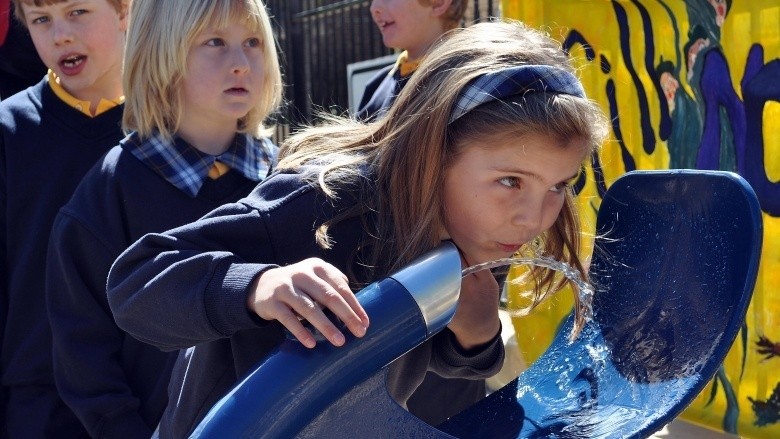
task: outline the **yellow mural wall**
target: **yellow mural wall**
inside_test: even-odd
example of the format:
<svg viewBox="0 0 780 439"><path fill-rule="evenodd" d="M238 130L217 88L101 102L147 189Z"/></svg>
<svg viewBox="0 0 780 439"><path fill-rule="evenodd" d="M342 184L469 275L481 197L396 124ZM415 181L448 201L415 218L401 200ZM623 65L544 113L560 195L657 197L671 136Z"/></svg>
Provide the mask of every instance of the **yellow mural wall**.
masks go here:
<svg viewBox="0 0 780 439"><path fill-rule="evenodd" d="M611 138L600 153L596 169L604 174L602 190L628 170L677 168L722 169L741 173L756 191L763 211L764 239L758 278L743 333L736 339L719 373L682 415L684 419L717 430L752 438L780 438L780 134L780 3L775 0L503 0L503 15L544 29L565 46L580 69L582 79L589 96L599 102L614 121ZM524 359L529 362L543 353L572 304L568 294L561 294L526 317L516 317L513 322ZM593 167L587 172L588 182L578 198L584 210L584 229L592 233L601 197ZM517 291L509 290L510 307L518 299Z"/></svg>

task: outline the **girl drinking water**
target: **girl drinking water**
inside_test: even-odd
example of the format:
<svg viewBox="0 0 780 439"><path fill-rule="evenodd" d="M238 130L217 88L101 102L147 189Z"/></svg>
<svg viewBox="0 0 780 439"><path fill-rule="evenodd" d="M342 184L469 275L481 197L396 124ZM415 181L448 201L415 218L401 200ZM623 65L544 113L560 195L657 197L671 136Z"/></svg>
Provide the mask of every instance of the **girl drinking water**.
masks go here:
<svg viewBox="0 0 780 439"><path fill-rule="evenodd" d="M597 105L586 98L567 58L555 41L519 23L485 23L458 30L433 49L383 119L367 125L348 119L338 119L295 135L283 145L277 170L243 200L219 208L198 221L161 234L151 234L138 241L115 262L108 279L108 297L118 325L140 339L164 349L188 349L179 359L172 378L170 401L161 424L161 436L182 437L194 428L213 404L282 341L285 328L305 346L314 347L315 339L302 318L334 345L341 346L346 340L328 314L339 320L357 338L371 330L369 319L352 292L400 267L449 239L459 248L464 267L512 255L534 240L542 253L579 267L579 230L570 184L606 133L605 117ZM482 379L498 372L504 359L498 314L499 286L490 271L480 271L463 278L457 311L446 329L389 365L388 389L402 406L430 369L443 377ZM540 296L561 286L550 276L538 276L537 291Z"/></svg>

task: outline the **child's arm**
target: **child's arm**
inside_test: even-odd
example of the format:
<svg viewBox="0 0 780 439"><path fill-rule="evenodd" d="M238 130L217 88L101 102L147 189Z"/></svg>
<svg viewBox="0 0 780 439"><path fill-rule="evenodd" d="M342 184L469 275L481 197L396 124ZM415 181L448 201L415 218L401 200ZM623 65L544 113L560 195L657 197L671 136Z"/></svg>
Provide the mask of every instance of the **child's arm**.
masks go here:
<svg viewBox="0 0 780 439"><path fill-rule="evenodd" d="M257 213L240 204L232 204L219 209L209 217L162 234L148 234L127 249L112 265L107 281L107 298L118 326L138 339L164 350L184 349L200 343L227 337L240 330L259 328L263 322L253 318L246 308L246 292L253 279L260 273L274 265L266 264L248 264L247 259L273 261L262 221ZM243 253L244 259L235 253Z"/></svg>
<svg viewBox="0 0 780 439"><path fill-rule="evenodd" d="M269 280L280 273L291 291L311 297L309 284L329 284L342 297L353 295L318 275L305 272L299 264L293 264L283 270L273 271L278 260L273 247L284 246L285 236L302 232L289 229L284 236L275 236L280 242L274 242L261 213L241 203L225 205L198 221L161 234L149 234L133 245L119 257L112 268L108 280L108 299L118 325L138 339L166 350L181 349L203 342L229 337L241 330L262 328L272 322L258 317L257 307L276 306L261 296L258 301L258 292L277 291L277 287L269 287ZM314 297L312 301L329 308L353 328L359 327L353 322L366 314L355 300L333 303L326 299ZM344 303L348 304L354 316L345 315ZM277 318L279 311L270 311L264 317ZM322 311L312 310L303 314L314 315ZM289 330L301 332L294 323ZM328 332L329 328L321 326L317 329Z"/></svg>
<svg viewBox="0 0 780 439"><path fill-rule="evenodd" d="M477 349L493 340L500 331L501 325L498 313L498 307L500 300L499 286L493 274L488 270L482 270L466 276L462 281L458 305L455 315L447 327L452 331L461 347L467 351Z"/></svg>

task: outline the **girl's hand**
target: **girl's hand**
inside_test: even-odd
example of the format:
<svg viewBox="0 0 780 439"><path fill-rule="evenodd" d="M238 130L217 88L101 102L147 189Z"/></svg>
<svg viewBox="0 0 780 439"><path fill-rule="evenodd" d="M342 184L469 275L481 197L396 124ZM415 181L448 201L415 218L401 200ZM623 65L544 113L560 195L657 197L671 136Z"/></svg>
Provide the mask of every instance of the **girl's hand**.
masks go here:
<svg viewBox="0 0 780 439"><path fill-rule="evenodd" d="M301 319L305 319L334 345L339 347L345 343L345 337L326 316L322 308L328 309L347 326L351 333L361 338L366 332L369 322L368 316L349 287L347 277L332 265L320 259L311 258L292 265L267 270L253 281L247 303L248 308L264 320L277 320L284 326L306 347L313 348L316 343L313 334L302 324Z"/></svg>
<svg viewBox="0 0 780 439"><path fill-rule="evenodd" d="M467 350L475 348L488 342L496 336L501 326L498 311L500 297L499 286L490 270L480 270L463 278L456 312L448 327L455 335L457 340L462 347Z"/></svg>

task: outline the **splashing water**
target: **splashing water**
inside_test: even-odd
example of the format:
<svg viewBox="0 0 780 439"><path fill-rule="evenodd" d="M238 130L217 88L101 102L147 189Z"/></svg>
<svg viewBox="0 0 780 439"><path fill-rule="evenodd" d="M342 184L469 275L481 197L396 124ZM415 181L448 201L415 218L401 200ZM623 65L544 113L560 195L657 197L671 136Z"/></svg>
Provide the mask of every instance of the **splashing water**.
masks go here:
<svg viewBox="0 0 780 439"><path fill-rule="evenodd" d="M582 279L580 272L566 263L547 256L537 256L535 257L511 257L498 259L471 266L462 270L462 277L482 270L495 268L495 267L511 265L531 265L551 269L560 272L577 287L579 297L584 309L584 317L586 322L592 320L593 311L592 306L594 291L591 285Z"/></svg>

